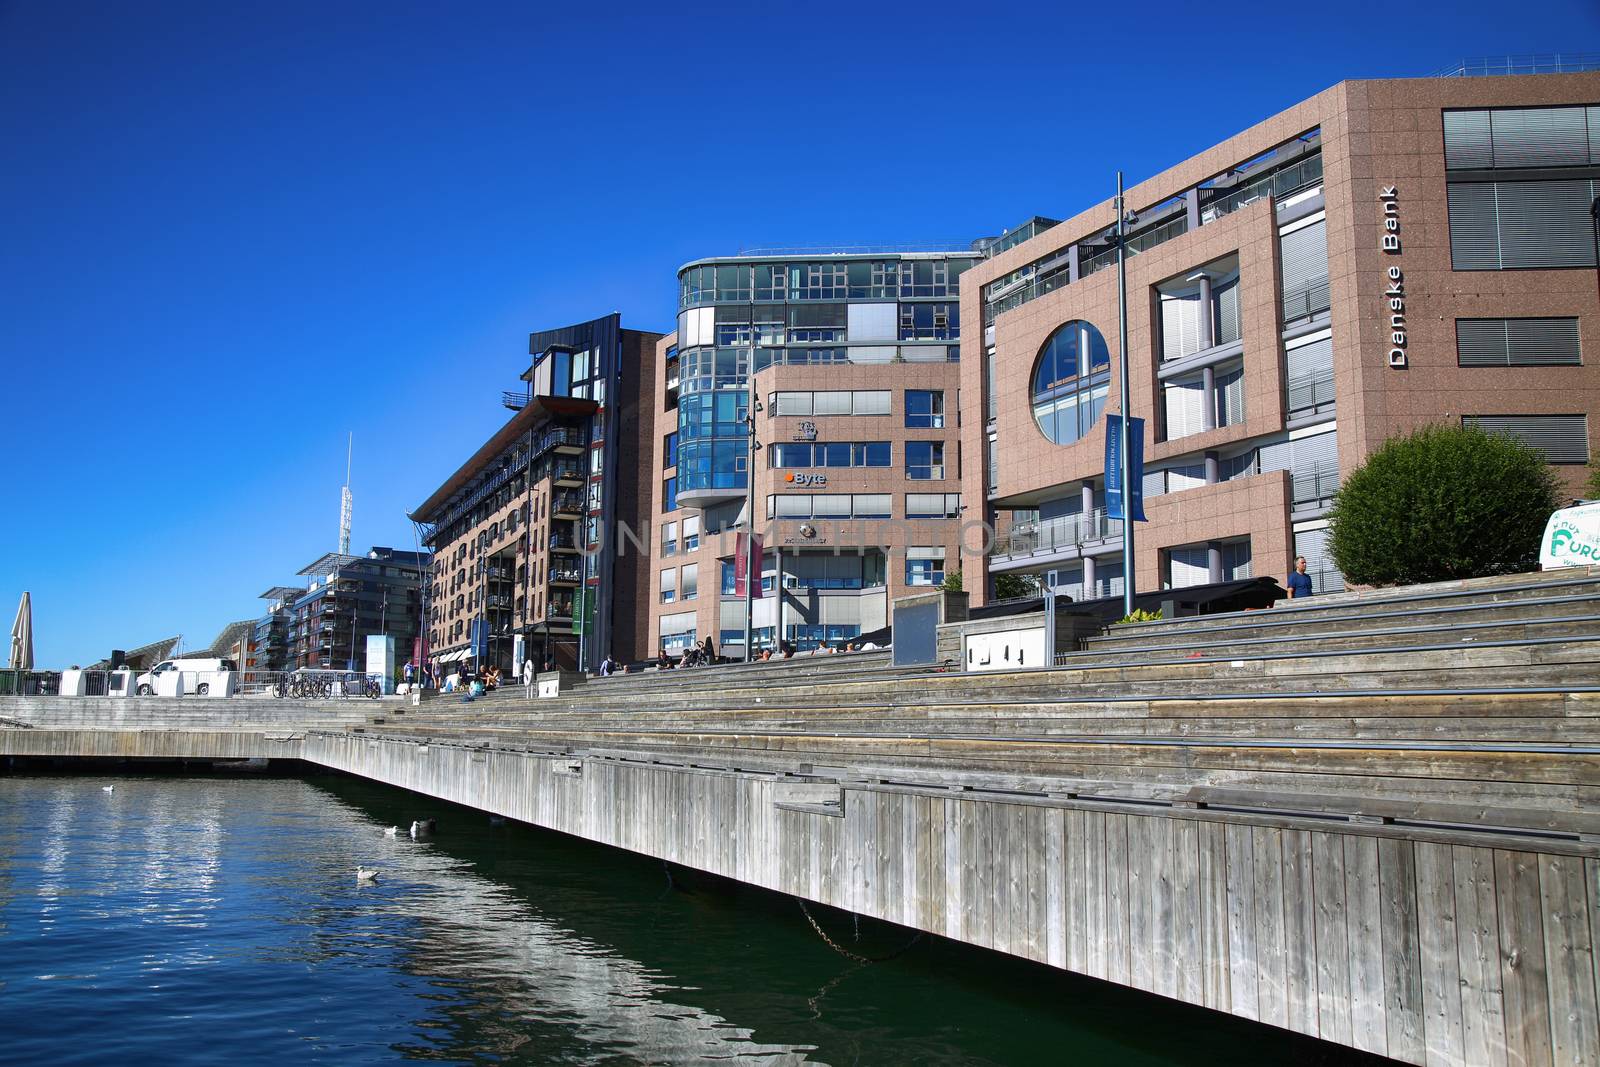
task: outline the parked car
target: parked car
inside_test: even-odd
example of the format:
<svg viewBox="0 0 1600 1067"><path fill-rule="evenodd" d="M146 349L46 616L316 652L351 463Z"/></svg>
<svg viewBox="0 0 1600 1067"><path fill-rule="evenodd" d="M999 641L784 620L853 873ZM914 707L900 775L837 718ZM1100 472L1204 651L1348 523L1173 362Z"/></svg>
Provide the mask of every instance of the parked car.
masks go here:
<svg viewBox="0 0 1600 1067"><path fill-rule="evenodd" d="M237 671L233 660L213 658L179 658L160 662L149 671L138 676L135 691L140 696L150 696L156 692L158 675L171 671L179 671L183 676L185 691L201 696L209 695L210 685L208 681L199 681L201 675L210 675L220 671Z"/></svg>

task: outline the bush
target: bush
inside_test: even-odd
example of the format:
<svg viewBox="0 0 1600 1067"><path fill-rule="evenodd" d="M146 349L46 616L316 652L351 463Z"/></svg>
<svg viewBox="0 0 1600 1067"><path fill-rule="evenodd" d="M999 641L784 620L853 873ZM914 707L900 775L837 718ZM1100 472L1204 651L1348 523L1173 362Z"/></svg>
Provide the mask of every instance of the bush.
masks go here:
<svg viewBox="0 0 1600 1067"><path fill-rule="evenodd" d="M1588 477L1581 492L1584 499L1589 500L1600 500L1600 463L1588 468Z"/></svg>
<svg viewBox="0 0 1600 1067"><path fill-rule="evenodd" d="M1158 621L1163 618L1160 612L1136 608L1133 612L1117 620L1117 624L1136 623Z"/></svg>
<svg viewBox="0 0 1600 1067"><path fill-rule="evenodd" d="M995 599L1002 600L1023 598L1040 595L1040 590L1037 580L1027 577L1007 573L994 576Z"/></svg>
<svg viewBox="0 0 1600 1067"><path fill-rule="evenodd" d="M1537 565L1538 548L1548 516L1559 506L1557 480L1540 453L1514 438L1466 428L1433 426L1387 441L1350 475L1337 493L1331 514L1330 548L1334 563L1350 583L1381 586L1486 576L1532 569Z"/></svg>
<svg viewBox="0 0 1600 1067"><path fill-rule="evenodd" d="M963 590L963 578L961 570L957 570L948 573L942 583L940 588L946 591L959 592Z"/></svg>

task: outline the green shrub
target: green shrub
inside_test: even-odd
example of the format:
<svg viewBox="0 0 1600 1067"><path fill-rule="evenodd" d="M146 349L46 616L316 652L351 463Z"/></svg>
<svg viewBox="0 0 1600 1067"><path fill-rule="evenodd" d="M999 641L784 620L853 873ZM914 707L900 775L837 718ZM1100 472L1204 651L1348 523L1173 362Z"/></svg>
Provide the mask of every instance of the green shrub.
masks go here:
<svg viewBox="0 0 1600 1067"><path fill-rule="evenodd" d="M994 576L995 599L1002 600L1022 598L1039 595L1040 590L1036 580L1030 576L1026 577L1007 573Z"/></svg>
<svg viewBox="0 0 1600 1067"><path fill-rule="evenodd" d="M941 588L946 591L959 592L963 590L963 578L961 570L957 570L948 573L942 583Z"/></svg>
<svg viewBox="0 0 1600 1067"><path fill-rule="evenodd" d="M1160 612L1136 608L1133 612L1117 620L1117 624L1135 623L1157 621L1163 618Z"/></svg>
<svg viewBox="0 0 1600 1067"><path fill-rule="evenodd" d="M1588 477L1581 492L1584 499L1589 500L1600 500L1600 464L1591 466L1588 470Z"/></svg>
<svg viewBox="0 0 1600 1067"><path fill-rule="evenodd" d="M1350 583L1383 586L1513 573L1535 567L1541 535L1550 513L1558 507L1557 480L1540 453L1514 438L1466 428L1433 425L1386 442L1348 477L1337 493L1331 514L1330 549L1335 564Z"/></svg>

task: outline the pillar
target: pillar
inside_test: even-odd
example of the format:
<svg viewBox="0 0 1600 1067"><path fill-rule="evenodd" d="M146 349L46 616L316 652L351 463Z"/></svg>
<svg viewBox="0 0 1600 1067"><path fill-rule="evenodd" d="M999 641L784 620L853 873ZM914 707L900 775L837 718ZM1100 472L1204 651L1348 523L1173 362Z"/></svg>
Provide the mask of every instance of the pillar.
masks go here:
<svg viewBox="0 0 1600 1067"><path fill-rule="evenodd" d="M1083 530L1085 534L1092 532L1093 512L1095 507L1094 498L1094 484L1092 480L1085 480L1080 487Z"/></svg>
<svg viewBox="0 0 1600 1067"><path fill-rule="evenodd" d="M1202 272L1194 276L1199 282L1199 342L1202 352L1215 346L1215 326L1212 311L1212 301L1213 297L1212 280L1208 274ZM1202 422L1203 431L1216 429L1216 405L1215 398L1216 384L1214 367L1208 366L1202 370L1202 385L1203 399Z"/></svg>
<svg viewBox="0 0 1600 1067"><path fill-rule="evenodd" d="M1204 468L1205 484L1209 485L1216 484L1220 481L1220 460L1219 453L1214 450L1209 450L1204 453Z"/></svg>
<svg viewBox="0 0 1600 1067"><path fill-rule="evenodd" d="M1082 561L1083 589L1081 599L1087 600L1095 598L1096 562L1093 557L1084 557Z"/></svg>
<svg viewBox="0 0 1600 1067"><path fill-rule="evenodd" d="M1222 547L1219 542L1208 542L1207 547L1208 569L1208 582L1215 583L1223 581L1223 566Z"/></svg>

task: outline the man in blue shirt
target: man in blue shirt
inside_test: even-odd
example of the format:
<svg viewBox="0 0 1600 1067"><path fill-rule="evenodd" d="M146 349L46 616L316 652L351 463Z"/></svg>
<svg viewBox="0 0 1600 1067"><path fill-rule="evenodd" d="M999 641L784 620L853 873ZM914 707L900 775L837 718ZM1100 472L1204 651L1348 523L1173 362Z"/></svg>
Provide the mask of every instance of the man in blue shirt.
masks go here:
<svg viewBox="0 0 1600 1067"><path fill-rule="evenodd" d="M1300 556L1295 558L1295 571L1289 575L1288 582L1289 593L1292 599L1298 599L1311 596L1314 590L1311 579L1306 572L1307 564L1305 557Z"/></svg>

